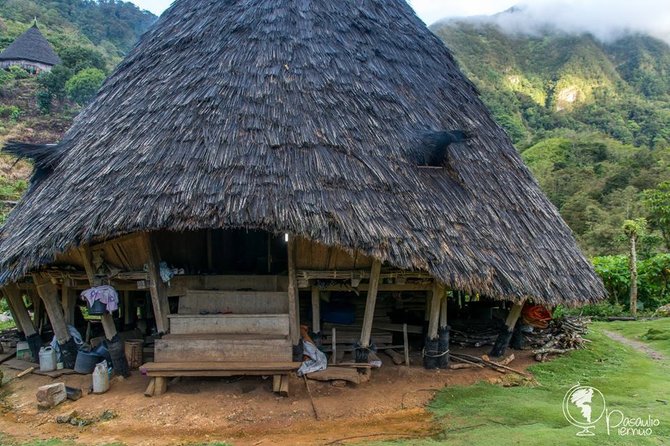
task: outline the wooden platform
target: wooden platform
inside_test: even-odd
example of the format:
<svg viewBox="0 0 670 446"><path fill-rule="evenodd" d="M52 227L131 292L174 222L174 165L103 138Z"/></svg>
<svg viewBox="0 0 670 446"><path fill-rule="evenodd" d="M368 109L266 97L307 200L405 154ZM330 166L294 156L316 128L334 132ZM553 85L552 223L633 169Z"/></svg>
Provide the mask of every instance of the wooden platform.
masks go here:
<svg viewBox="0 0 670 446"><path fill-rule="evenodd" d="M222 362L275 362L290 361L292 357L292 348L290 340L287 336L244 334L172 334L155 341L154 362L178 362L182 361L197 362L217 361Z"/></svg>
<svg viewBox="0 0 670 446"><path fill-rule="evenodd" d="M141 366L140 371L152 378L145 392L146 396L161 395L167 391L167 382L166 378L175 377L223 377L243 375L258 376L273 376L273 391L284 396L288 396L288 385L289 373L296 371L301 366L300 362L216 362L169 362L159 363L151 362Z"/></svg>
<svg viewBox="0 0 670 446"><path fill-rule="evenodd" d="M289 323L288 314L213 314L205 315L183 314L173 314L168 316L171 334L243 334L276 335L289 336Z"/></svg>

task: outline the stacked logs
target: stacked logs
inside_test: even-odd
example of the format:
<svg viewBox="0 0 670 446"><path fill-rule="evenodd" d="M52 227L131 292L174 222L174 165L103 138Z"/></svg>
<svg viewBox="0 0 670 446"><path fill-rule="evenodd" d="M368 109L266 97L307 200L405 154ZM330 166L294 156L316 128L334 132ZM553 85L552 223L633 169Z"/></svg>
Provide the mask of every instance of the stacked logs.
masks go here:
<svg viewBox="0 0 670 446"><path fill-rule="evenodd" d="M587 327L591 320L583 317L563 317L551 321L546 329L541 330L535 329L534 332L525 336L528 344L535 348L533 352L536 361L543 362L551 354L562 354L572 350L585 348L585 344L591 341L583 338L583 335L587 333Z"/></svg>

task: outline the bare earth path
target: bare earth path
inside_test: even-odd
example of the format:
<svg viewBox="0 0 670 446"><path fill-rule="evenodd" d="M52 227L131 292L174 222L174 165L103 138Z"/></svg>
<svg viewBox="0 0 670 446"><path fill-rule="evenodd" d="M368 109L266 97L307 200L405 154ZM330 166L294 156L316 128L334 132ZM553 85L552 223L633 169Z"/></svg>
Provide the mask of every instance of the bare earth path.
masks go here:
<svg viewBox="0 0 670 446"><path fill-rule="evenodd" d="M632 347L638 350L643 352L653 359L656 360L664 360L665 356L661 353L653 349L646 344L642 342L630 339L624 336L617 333L605 330L604 333L611 339L624 344Z"/></svg>

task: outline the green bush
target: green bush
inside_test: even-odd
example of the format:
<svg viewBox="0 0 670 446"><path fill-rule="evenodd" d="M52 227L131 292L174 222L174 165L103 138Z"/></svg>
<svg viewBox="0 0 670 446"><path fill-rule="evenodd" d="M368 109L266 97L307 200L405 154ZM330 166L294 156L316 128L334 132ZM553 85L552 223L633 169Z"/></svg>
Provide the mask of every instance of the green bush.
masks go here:
<svg viewBox="0 0 670 446"><path fill-rule="evenodd" d="M93 99L105 79L105 75L103 71L95 68L90 68L82 70L67 81L65 87L68 98L77 103L83 105Z"/></svg>
<svg viewBox="0 0 670 446"><path fill-rule="evenodd" d="M71 70L62 65L57 65L49 72L42 73L38 78L38 82L43 90L47 91L52 97L61 100L66 97L66 84L73 74Z"/></svg>
<svg viewBox="0 0 670 446"><path fill-rule="evenodd" d="M0 105L0 118L4 119L8 119L14 122L18 120L21 115L21 111L19 107L14 105L6 106L8 105Z"/></svg>
<svg viewBox="0 0 670 446"><path fill-rule="evenodd" d="M39 109L43 114L47 114L51 112L52 100L53 96L49 91L45 90L39 90L36 95L37 105Z"/></svg>
<svg viewBox="0 0 670 446"><path fill-rule="evenodd" d="M638 301L642 303L646 309L654 309L670 301L670 253L661 253L638 262ZM628 257L623 255L609 256L595 257L592 261L596 272L602 279L610 298L610 303L617 305L627 305L630 286L630 273L628 267Z"/></svg>
<svg viewBox="0 0 670 446"><path fill-rule="evenodd" d="M15 79L24 79L30 77L30 74L24 69L19 66L14 65L9 67L9 71Z"/></svg>

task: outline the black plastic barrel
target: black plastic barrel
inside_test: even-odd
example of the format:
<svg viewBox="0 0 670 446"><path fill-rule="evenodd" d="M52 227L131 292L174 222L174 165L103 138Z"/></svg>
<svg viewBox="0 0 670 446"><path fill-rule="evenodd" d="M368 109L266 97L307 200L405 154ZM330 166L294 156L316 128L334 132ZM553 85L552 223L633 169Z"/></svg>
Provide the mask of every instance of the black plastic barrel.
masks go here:
<svg viewBox="0 0 670 446"><path fill-rule="evenodd" d="M425 369L435 369L439 368L439 337L434 339L426 338L424 347L423 358L423 364Z"/></svg>
<svg viewBox="0 0 670 446"><path fill-rule="evenodd" d="M103 361L104 358L93 352L79 351L76 358L74 369L75 372L83 374L89 374L93 372L96 364Z"/></svg>
<svg viewBox="0 0 670 446"><path fill-rule="evenodd" d="M439 355L438 360L438 367L441 369L448 369L449 353L449 335L450 327L449 326L439 329L438 346Z"/></svg>

